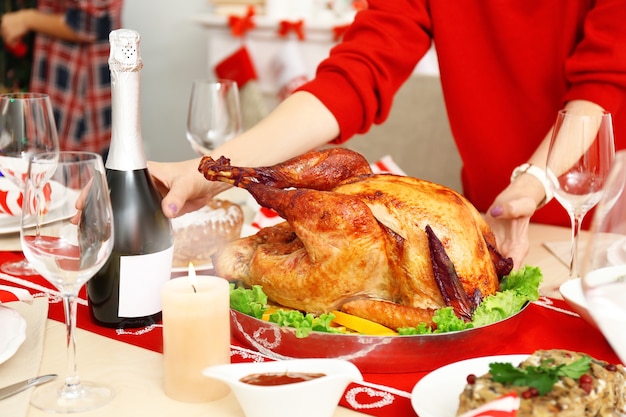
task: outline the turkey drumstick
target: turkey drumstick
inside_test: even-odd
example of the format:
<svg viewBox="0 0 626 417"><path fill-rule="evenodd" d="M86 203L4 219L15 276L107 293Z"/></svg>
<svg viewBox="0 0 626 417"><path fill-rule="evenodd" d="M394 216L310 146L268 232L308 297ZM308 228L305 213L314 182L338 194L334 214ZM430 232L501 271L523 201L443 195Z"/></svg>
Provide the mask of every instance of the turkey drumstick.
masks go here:
<svg viewBox="0 0 626 417"><path fill-rule="evenodd" d="M331 148L321 151L312 151L279 164L267 167L248 168L231 166L229 159L223 156L215 160L209 156L203 156L198 169L207 180L225 182L245 189L248 183L255 182L278 188L286 188L291 187L321 190L330 190L346 179L372 173L370 166L366 159L361 155L343 148Z"/></svg>

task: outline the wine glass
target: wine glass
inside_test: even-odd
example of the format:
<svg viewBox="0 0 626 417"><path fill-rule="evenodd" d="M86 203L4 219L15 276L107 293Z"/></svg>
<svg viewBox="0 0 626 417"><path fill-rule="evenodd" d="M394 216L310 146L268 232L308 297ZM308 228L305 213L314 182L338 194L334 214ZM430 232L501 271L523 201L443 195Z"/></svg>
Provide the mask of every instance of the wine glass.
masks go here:
<svg viewBox="0 0 626 417"><path fill-rule="evenodd" d="M569 279L579 278L578 259L578 238L583 219L587 212L597 204L601 197L604 184L614 157L614 141L611 114L604 112L581 112L561 109L558 114L553 131L547 158L546 174L555 197L566 210L570 217L572 230L569 272Z"/></svg>
<svg viewBox="0 0 626 417"><path fill-rule="evenodd" d="M240 134L243 130L238 87L236 82L231 80L216 80L201 79L193 81L188 112L186 136L192 147L198 154L203 155L221 145L228 140Z"/></svg>
<svg viewBox="0 0 626 417"><path fill-rule="evenodd" d="M22 210L21 243L25 255L35 269L59 290L63 297L67 334L67 368L65 380L59 383L42 386L33 393L31 400L32 405L43 410L53 412L82 412L104 405L114 396L111 388L79 380L76 362L76 341L75 337L77 300L79 289L105 264L113 249L113 216L104 166L101 155L87 152L59 152L55 161L54 153L35 154L31 158L27 174L24 195L34 204L25 204ZM49 202L44 196L46 188L44 183L50 184L52 191Z"/></svg>
<svg viewBox="0 0 626 417"><path fill-rule="evenodd" d="M626 363L626 151L619 151L616 156L613 168L606 183L604 196L596 208L593 218L590 236L583 260L582 277L583 292L590 314L623 363Z"/></svg>
<svg viewBox="0 0 626 417"><path fill-rule="evenodd" d="M34 154L42 152L59 152L59 145L56 126L49 98L46 94L32 93L14 93L0 95L0 172L23 192L29 157ZM5 262L0 269L4 272L15 275L34 275L38 273L25 260ZM28 200L21 198L23 202Z"/></svg>

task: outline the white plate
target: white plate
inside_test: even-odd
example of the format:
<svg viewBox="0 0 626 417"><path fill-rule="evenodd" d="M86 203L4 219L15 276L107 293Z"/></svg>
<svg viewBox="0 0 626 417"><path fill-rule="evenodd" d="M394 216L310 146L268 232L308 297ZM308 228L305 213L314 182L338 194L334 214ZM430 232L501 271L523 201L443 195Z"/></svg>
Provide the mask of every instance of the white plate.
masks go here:
<svg viewBox="0 0 626 417"><path fill-rule="evenodd" d="M0 234L5 234L16 233L20 231L21 215L12 215L5 213L0 213ZM56 182L51 182L51 194L59 192L63 187L60 183ZM48 209L52 211L56 209L63 204L63 200L56 200L53 206Z"/></svg>
<svg viewBox="0 0 626 417"><path fill-rule="evenodd" d="M26 337L26 321L18 312L11 308L0 304L0 323L2 323L2 331L0 331L0 364L4 362L13 356L24 341Z"/></svg>
<svg viewBox="0 0 626 417"><path fill-rule="evenodd" d="M563 298L572 309L577 313L586 321L593 326L597 328L597 326L590 314L587 308L587 304L583 294L581 282L580 278L575 278L565 282L560 286L559 290Z"/></svg>
<svg viewBox="0 0 626 417"><path fill-rule="evenodd" d="M248 224L243 224L241 232L240 237L245 237L250 236L255 234L260 230ZM212 263L205 263L207 264L193 265L196 272L200 271L204 271L212 269L213 267ZM174 273L187 272L188 270L188 266L181 266L179 267L172 267L170 272Z"/></svg>
<svg viewBox="0 0 626 417"><path fill-rule="evenodd" d="M530 355L505 355L481 357L456 362L442 367L428 374L417 383L412 391L411 402L414 410L421 417L456 417L459 403L459 397L467 383L466 379L469 374L482 375L488 372L490 363L498 362L511 363L516 366Z"/></svg>

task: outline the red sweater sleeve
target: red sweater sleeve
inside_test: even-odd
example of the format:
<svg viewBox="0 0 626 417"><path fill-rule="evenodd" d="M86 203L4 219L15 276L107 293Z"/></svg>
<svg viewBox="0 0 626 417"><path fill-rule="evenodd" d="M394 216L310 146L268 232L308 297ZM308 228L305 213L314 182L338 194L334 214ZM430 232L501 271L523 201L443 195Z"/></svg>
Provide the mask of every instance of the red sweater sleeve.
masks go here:
<svg viewBox="0 0 626 417"><path fill-rule="evenodd" d="M585 19L583 37L565 64L566 78L570 85L565 97L565 102L577 99L584 99L597 103L610 112L616 113L625 105L626 87L626 6L623 0L598 0L595 6L590 10Z"/></svg>
<svg viewBox="0 0 626 417"><path fill-rule="evenodd" d="M343 41L331 50L330 56L318 66L316 78L299 89L313 94L332 112L338 121L341 131L335 143L341 143L358 133L364 133L375 123L381 123L387 118L396 92L411 74L417 63L430 47L431 39L431 24L425 1L391 0L370 0L368 9L358 13L353 23L345 33Z"/></svg>

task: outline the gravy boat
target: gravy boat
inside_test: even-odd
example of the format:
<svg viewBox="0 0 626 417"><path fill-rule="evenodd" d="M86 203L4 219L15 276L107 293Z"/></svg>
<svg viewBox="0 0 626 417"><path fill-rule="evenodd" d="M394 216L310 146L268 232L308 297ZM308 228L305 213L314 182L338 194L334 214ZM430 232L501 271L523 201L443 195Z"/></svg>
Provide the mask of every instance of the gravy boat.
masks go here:
<svg viewBox="0 0 626 417"><path fill-rule="evenodd" d="M350 383L363 380L361 373L355 365L350 362L338 359L310 358L279 361L246 363L213 366L205 369L202 373L207 377L216 379L228 384L238 401L246 417L291 417L295 416L304 417L331 417L334 413L339 402L345 390ZM305 381L279 385L255 385L239 381L241 378L254 374L284 374L311 373L324 374L323 376Z"/></svg>

